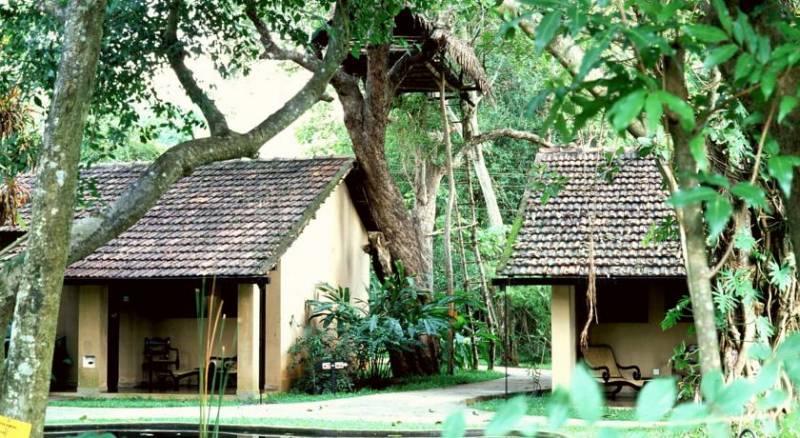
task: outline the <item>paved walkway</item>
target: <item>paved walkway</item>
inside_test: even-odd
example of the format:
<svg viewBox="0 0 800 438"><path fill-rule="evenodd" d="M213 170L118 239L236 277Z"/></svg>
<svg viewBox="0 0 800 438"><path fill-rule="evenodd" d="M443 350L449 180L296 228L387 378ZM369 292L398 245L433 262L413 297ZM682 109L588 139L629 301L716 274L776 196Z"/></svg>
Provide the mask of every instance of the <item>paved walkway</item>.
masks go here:
<svg viewBox="0 0 800 438"><path fill-rule="evenodd" d="M435 424L443 420L456 409L463 409L468 401L476 398L502 396L505 390L505 378L478 383L460 385L444 388L368 395L327 401L237 406L223 406L220 417L224 419L243 418L303 419L311 417L321 420L342 420L397 423L424 423ZM198 409L194 407L156 408L92 408L48 407L47 412L48 423L83 420L122 420L129 421L146 418L154 421L179 418L194 419L198 418ZM509 392L529 392L536 389L550 388L550 371L542 371L537 388L527 369L509 368L508 382ZM490 419L491 413L468 409L467 422L472 425L479 425Z"/></svg>

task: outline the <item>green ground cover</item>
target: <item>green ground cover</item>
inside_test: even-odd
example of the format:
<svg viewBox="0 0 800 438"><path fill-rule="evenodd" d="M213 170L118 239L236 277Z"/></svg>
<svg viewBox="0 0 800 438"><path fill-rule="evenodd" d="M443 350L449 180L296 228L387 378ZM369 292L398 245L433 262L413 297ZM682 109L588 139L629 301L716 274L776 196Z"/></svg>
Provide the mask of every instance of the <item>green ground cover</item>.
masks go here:
<svg viewBox="0 0 800 438"><path fill-rule="evenodd" d="M550 393L537 396L526 396L526 401L528 405L528 415L543 416L548 416L547 407L550 400ZM614 407L606 407L603 417L604 420L614 420L618 421L631 420L635 419L634 408ZM488 400L480 401L472 404L472 408L494 412L507 401L502 398ZM570 418L578 418L574 412L570 412Z"/></svg>
<svg viewBox="0 0 800 438"><path fill-rule="evenodd" d="M266 404L279 403L291 403L321 401L381 393L419 390L440 388L462 384L475 383L502 378L503 374L499 371L473 370L457 370L454 375L441 375L417 377L400 380L380 390L367 388L348 393L337 393L309 394L294 392L288 392L269 394L265 394L261 402ZM114 408L150 408L198 406L198 398L173 398L142 396L116 397L81 397L53 399L49 401L48 406L55 407ZM222 405L232 405L255 404L259 403L259 399L247 400L241 400L234 397L226 397Z"/></svg>

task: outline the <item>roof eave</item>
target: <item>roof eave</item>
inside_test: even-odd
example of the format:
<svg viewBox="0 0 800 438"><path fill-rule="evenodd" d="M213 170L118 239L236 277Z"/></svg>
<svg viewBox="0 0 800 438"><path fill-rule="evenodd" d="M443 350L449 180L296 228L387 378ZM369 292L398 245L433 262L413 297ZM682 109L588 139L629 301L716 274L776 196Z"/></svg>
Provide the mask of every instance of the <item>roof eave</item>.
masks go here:
<svg viewBox="0 0 800 438"><path fill-rule="evenodd" d="M492 279L492 284L498 286L542 285L555 285L574 284L578 282L588 281L588 276L582 275L558 276L515 276L499 276ZM632 276L604 276L596 278L599 280L680 280L686 280L686 275L667 275L657 276L653 275L647 276Z"/></svg>

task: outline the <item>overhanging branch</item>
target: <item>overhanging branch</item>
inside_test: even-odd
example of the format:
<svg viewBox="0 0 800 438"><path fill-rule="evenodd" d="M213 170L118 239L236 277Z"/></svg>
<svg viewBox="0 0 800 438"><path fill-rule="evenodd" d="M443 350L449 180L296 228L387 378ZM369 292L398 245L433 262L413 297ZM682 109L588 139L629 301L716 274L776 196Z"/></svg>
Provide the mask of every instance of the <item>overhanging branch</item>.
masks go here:
<svg viewBox="0 0 800 438"><path fill-rule="evenodd" d="M207 122L212 135L221 135L230 131L225 117L216 104L198 84L192 71L186 66L185 61L187 54L177 37L177 30L180 17L181 0L173 0L170 4L166 27L163 40L164 50L170 65L186 93L194 104L198 106Z"/></svg>

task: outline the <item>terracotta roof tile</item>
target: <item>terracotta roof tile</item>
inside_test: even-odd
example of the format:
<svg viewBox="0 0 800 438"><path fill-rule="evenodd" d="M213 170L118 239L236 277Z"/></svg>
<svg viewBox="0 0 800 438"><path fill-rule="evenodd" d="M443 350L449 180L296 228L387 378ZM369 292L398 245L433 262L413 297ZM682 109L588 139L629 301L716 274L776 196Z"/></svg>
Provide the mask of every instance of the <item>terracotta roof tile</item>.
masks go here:
<svg viewBox="0 0 800 438"><path fill-rule="evenodd" d="M599 152L571 151L539 152L536 161L567 180L557 195L543 204L539 193L532 193L525 202L523 223L518 233L509 258L499 272L501 277L530 277L537 278L584 277L588 275L589 266L588 253L590 231L594 236L596 273L598 277L672 277L685 275L680 243L677 239L645 245L643 240L652 226L674 216L674 212L665 202L669 194L662 188L662 179L653 158L638 158L632 153L626 153L621 157L622 165L611 184L599 175L598 166L603 162Z"/></svg>
<svg viewBox="0 0 800 438"><path fill-rule="evenodd" d="M173 185L150 211L132 227L90 255L68 267L65 278L82 279L162 278L212 276L252 277L265 275L334 187L346 176L354 162L348 158L315 158L302 160L239 160L216 163L199 168ZM81 217L106 205L120 195L123 189L146 169L146 164L118 164L114 165L97 165L82 173L82 180L96 185L95 194L76 216Z"/></svg>

